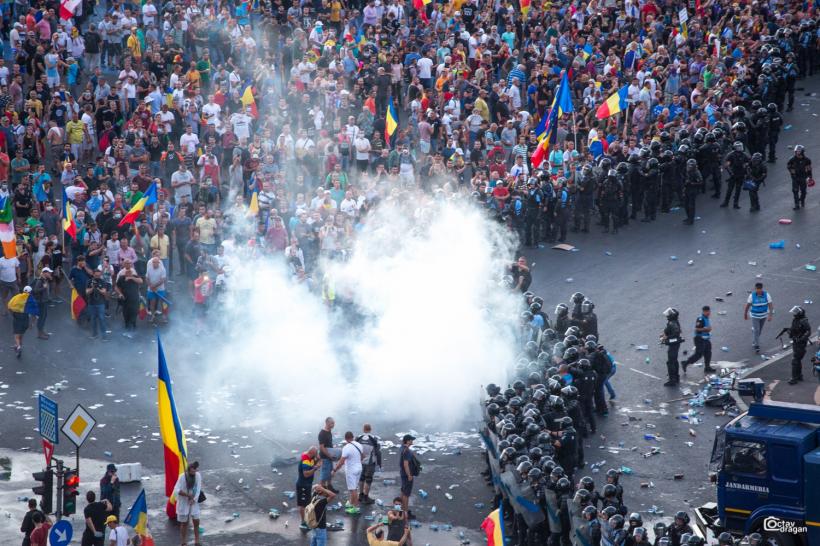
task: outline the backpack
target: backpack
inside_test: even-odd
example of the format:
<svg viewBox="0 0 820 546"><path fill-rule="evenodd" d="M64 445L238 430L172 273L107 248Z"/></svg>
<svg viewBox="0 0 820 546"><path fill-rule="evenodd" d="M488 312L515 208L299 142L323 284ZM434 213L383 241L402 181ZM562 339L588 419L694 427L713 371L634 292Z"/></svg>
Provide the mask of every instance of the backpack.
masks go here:
<svg viewBox="0 0 820 546"><path fill-rule="evenodd" d="M311 500L305 508L305 513L304 520L306 524L309 528L314 529L318 527L319 523L316 513L317 506L322 497L319 495L314 494Z"/></svg>
<svg viewBox="0 0 820 546"><path fill-rule="evenodd" d="M409 462L409 467L411 475L414 477L418 476L422 471L422 465L416 456L415 452L411 452L411 458ZM408 448L404 448L405 450Z"/></svg>

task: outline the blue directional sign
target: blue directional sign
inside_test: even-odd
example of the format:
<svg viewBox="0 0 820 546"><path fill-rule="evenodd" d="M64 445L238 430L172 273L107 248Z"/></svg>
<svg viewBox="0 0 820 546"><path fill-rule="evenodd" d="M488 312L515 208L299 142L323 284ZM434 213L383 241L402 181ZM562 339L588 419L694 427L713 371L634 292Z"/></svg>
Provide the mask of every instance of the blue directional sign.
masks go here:
<svg viewBox="0 0 820 546"><path fill-rule="evenodd" d="M39 398L39 431L41 436L53 444L58 444L59 438L58 415L58 404L40 393Z"/></svg>
<svg viewBox="0 0 820 546"><path fill-rule="evenodd" d="M49 536L50 546L67 546L71 541L73 534L73 529L71 523L67 520L62 519L56 522L51 529Z"/></svg>

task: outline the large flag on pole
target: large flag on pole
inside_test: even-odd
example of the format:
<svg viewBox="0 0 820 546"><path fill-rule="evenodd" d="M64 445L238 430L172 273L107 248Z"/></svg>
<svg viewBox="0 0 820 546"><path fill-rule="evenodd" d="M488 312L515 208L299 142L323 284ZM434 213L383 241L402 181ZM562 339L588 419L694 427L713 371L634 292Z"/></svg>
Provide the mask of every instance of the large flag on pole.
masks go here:
<svg viewBox="0 0 820 546"><path fill-rule="evenodd" d="M165 493L167 497L172 497L177 480L187 467L187 450L183 429L178 416L173 395L171 381L161 341L158 334L157 338L158 348L158 414L161 438L163 443L165 470ZM172 507L168 506L167 510L170 517ZM175 499L169 499L169 505L175 503Z"/></svg>
<svg viewBox="0 0 820 546"><path fill-rule="evenodd" d="M536 136L539 141L543 140L547 136L548 122L551 117L551 113L557 108L557 119L560 119L564 114L574 112L567 71L565 72L557 89L551 106L544 117L543 116L535 130Z"/></svg>
<svg viewBox="0 0 820 546"><path fill-rule="evenodd" d="M487 516L481 525L481 528L485 531L487 539L487 546L504 546L504 527L503 516L499 508L498 508Z"/></svg>
<svg viewBox="0 0 820 546"><path fill-rule="evenodd" d="M72 239L76 241L77 231L77 226L74 220L70 205L69 205L65 187L63 187L62 196L62 213L63 218L62 223L64 231L70 235Z"/></svg>
<svg viewBox="0 0 820 546"><path fill-rule="evenodd" d="M70 20L74 15L74 13L77 7L81 2L81 0L63 0L60 5L59 11L59 15L60 19L66 20Z"/></svg>
<svg viewBox="0 0 820 546"><path fill-rule="evenodd" d="M143 210L157 201L157 189L155 181L146 191L143 195L131 208L128 212L121 220L119 224L120 228L126 224L133 224Z"/></svg>
<svg viewBox="0 0 820 546"><path fill-rule="evenodd" d="M599 119L605 119L619 113L627 108L628 89L628 85L625 85L608 98L605 102L600 105L596 112L596 117Z"/></svg>
<svg viewBox="0 0 820 546"><path fill-rule="evenodd" d="M240 99L242 104L244 108L250 107L251 109L250 115L255 119L258 118L258 111L252 91L252 88L249 84L245 89Z"/></svg>
<svg viewBox="0 0 820 546"><path fill-rule="evenodd" d="M386 113L385 130L385 142L389 148L391 140L391 138L396 131L398 126L398 116L395 109L392 97L390 97Z"/></svg>

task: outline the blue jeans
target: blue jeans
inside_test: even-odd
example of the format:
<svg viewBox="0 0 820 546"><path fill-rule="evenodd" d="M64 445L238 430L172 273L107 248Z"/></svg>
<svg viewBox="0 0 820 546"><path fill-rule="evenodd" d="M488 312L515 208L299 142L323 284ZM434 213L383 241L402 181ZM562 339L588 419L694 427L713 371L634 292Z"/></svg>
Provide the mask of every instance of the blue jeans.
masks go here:
<svg viewBox="0 0 820 546"><path fill-rule="evenodd" d="M616 372L616 366L614 363L610 373L607 377L604 382L604 386L609 394L610 399L615 399L616 395L615 391L610 382L610 378L612 378Z"/></svg>
<svg viewBox="0 0 820 546"><path fill-rule="evenodd" d="M329 459L322 459L322 465L320 469L320 482L329 482L332 476L333 462Z"/></svg>
<svg viewBox="0 0 820 546"><path fill-rule="evenodd" d="M312 535L310 543L310 546L326 546L327 542L327 529L316 528L312 531Z"/></svg>
<svg viewBox="0 0 820 546"><path fill-rule="evenodd" d="M86 307L91 323L92 333L93 337L101 334L104 338L106 335L105 310L105 304L100 304L98 305L89 305Z"/></svg>

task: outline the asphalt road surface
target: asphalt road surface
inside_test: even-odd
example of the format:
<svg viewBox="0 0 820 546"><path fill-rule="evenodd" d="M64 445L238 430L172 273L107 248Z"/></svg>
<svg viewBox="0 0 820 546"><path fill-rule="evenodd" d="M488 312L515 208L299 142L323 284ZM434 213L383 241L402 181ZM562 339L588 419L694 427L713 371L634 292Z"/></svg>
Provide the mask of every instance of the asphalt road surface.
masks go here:
<svg viewBox="0 0 820 546"><path fill-rule="evenodd" d="M761 213L748 213L748 196L742 195L743 210L721 209L708 195L699 198L696 225L683 226L683 211L661 214L654 224L633 223L617 235L597 233L570 236L577 253L544 248L527 252L534 267L533 291L545 298L549 309L579 290L596 303L602 341L618 360L618 371L613 381L617 392L610 415L599 427L597 437L585 439L587 472L600 482L605 469L625 467L625 499L630 510L641 511L648 521L715 499L706 471L714 429L729 419L703 407L696 426L678 417L689 409L682 390L697 390L703 368L691 367L680 388L665 388L665 351L657 343L666 306L678 307L687 340L701 305L712 305L714 359L724 368L752 368L766 362L752 351L751 325L741 319L744 302L755 281L761 280L774 299L775 319L764 328L763 347L765 356L783 352L773 335L789 322L788 308L805 302L810 321L820 324L820 315L811 302L817 298L817 275L804 266L820 262L817 188L809 190L806 209L795 213L785 164L795 143L804 144L809 157L820 161L818 97L806 95L819 87L815 78L799 91L795 111L784 116L789 129L781 132L779 157L761 194ZM148 492L150 525L158 544L178 544L174 527L165 520L162 507L162 452L156 419L156 346L152 331L143 324L135 340L116 337L109 345L86 341L87 333L71 324L66 304L50 309L49 341L39 341L29 332L23 361L17 361L7 343L0 344L0 468L12 468L0 488L0 544L16 543L24 505L17 497L31 495L31 472L43 465L37 425L37 392L43 391L58 402L63 417L81 402L99 422L81 450L82 491L96 486L106 463L142 462L144 480L123 486L123 515L143 486ZM197 369L194 357L220 341L218 336L202 339L171 332L164 338L178 406L189 435L189 450L201 461L207 500L202 513L205 545L308 544L300 533L294 503L284 492L293 490L297 454L314 440L325 414L317 409L315 430L295 431L269 414L270 403L251 385L227 385L221 392L202 392L187 388L185 383L208 370ZM426 499L412 499L421 526L413 530L415 544L458 544L464 540L481 543L480 523L489 510L491 494L478 473L484 468L473 416L466 416L459 430L442 431L433 424L407 423L387 412L370 418L378 435L394 442L407 430L416 429L426 466L417 486L430 494ZM783 385L789 374L787 358L761 371L777 397L815 402L818 386L809 381L790 390ZM330 534L332 544L366 545L363 529L383 511L375 505L356 519L334 511L329 519L345 521L345 531ZM372 495L388 504L398 489L388 481L397 477L396 449L387 449L384 472L378 476ZM205 410L227 402L246 409L247 421L229 424L205 422ZM74 463L74 447L63 437L54 455ZM349 415L336 416L340 431L360 425L353 407ZM304 442L281 442L281 438L303 433ZM769 242L786 240L784 250L769 250ZM10 332L9 318L1 317L0 331ZM81 517L73 516L77 537L82 528ZM268 518L271 507L282 512L278 520ZM644 458L653 446L662 453ZM791 225L778 224L780 218L792 219ZM645 440L644 434L655 434L658 440Z"/></svg>

